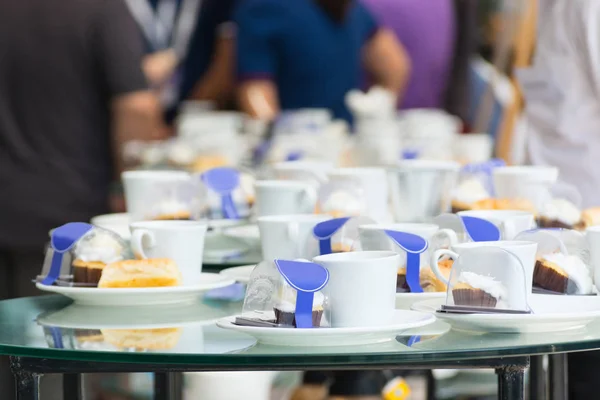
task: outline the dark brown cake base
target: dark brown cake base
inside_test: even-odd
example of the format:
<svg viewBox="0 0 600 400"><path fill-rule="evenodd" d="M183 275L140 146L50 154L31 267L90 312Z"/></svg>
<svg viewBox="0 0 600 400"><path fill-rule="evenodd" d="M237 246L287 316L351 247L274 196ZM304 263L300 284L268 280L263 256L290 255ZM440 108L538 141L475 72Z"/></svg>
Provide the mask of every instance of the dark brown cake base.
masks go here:
<svg viewBox="0 0 600 400"><path fill-rule="evenodd" d="M396 289L397 287L397 292L410 292L410 288L406 280L406 275L404 274L397 274L397 284Z"/></svg>
<svg viewBox="0 0 600 400"><path fill-rule="evenodd" d="M73 281L74 285L88 286L92 287L96 287L102 275L103 268L94 267L90 267L85 265L77 265L73 264Z"/></svg>
<svg viewBox="0 0 600 400"><path fill-rule="evenodd" d="M497 299L486 292L482 290L478 289L453 289L452 293L455 305L460 306L470 306L491 308L495 308L497 303Z"/></svg>
<svg viewBox="0 0 600 400"><path fill-rule="evenodd" d="M451 208L451 212L456 214L457 213L463 211L468 211L468 209L460 207L452 206Z"/></svg>
<svg viewBox="0 0 600 400"><path fill-rule="evenodd" d="M538 218L537 223L539 228L557 228L570 229L574 229L573 225L566 224L560 221L546 218Z"/></svg>
<svg viewBox="0 0 600 400"><path fill-rule="evenodd" d="M537 260L535 265L533 277L533 285L541 288L547 290L559 293L566 293L568 286L569 280L567 276L561 274L557 271L544 265L542 261Z"/></svg>
<svg viewBox="0 0 600 400"><path fill-rule="evenodd" d="M290 325L296 328L295 312L288 312L282 311L276 308L274 308L275 315L277 324ZM312 323L313 327L319 327L323 313L323 309L319 310L313 310L312 315Z"/></svg>

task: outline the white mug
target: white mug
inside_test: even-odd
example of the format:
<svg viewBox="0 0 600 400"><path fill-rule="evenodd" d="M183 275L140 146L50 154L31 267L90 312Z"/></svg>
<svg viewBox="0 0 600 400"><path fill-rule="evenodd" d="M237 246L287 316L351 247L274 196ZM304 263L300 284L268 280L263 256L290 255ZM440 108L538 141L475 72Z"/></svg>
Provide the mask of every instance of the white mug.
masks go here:
<svg viewBox="0 0 600 400"><path fill-rule="evenodd" d="M329 282L323 290L332 311L330 317L332 327L365 327L384 326L392 321L395 309L397 269L400 261L399 255L391 251L361 251L357 252L336 253L315 257L313 261L328 269L330 276Z"/></svg>
<svg viewBox="0 0 600 400"><path fill-rule="evenodd" d="M173 260L181 272L184 285L192 285L198 282L201 276L204 245L207 227L206 223L195 221L144 221L130 224L131 234L131 246L136 258L168 258Z"/></svg>
<svg viewBox="0 0 600 400"><path fill-rule="evenodd" d="M551 194L550 190L557 181L559 173L558 168L549 166L507 166L503 167L495 168L492 173L493 181L496 197L501 198L529 200L536 209L540 209L546 202L550 200Z"/></svg>
<svg viewBox="0 0 600 400"><path fill-rule="evenodd" d="M590 260L591 266L593 270L594 281L596 288L600 288L600 226L594 226L586 229L585 234L587 241L589 245L590 253Z"/></svg>
<svg viewBox="0 0 600 400"><path fill-rule="evenodd" d="M126 171L121 174L121 178L124 186L124 193L127 210L132 222L147 219L149 213L152 209L153 204L152 199L156 198L157 188L163 185L173 185L173 187L185 184L190 181L191 177L189 173L181 171Z"/></svg>
<svg viewBox="0 0 600 400"><path fill-rule="evenodd" d="M370 217L380 223L388 222L391 218L389 207L389 196L387 176L385 169L381 168L338 168L329 172L328 177L330 181L351 182L357 183L364 193L366 201L366 216Z"/></svg>
<svg viewBox="0 0 600 400"><path fill-rule="evenodd" d="M307 214L297 214L295 215L290 215L259 217L258 221L263 259L267 260L282 259L294 259L301 258L310 259L319 254L319 248L317 239L313 236L313 228L319 223L330 219L328 215Z"/></svg>
<svg viewBox="0 0 600 400"><path fill-rule="evenodd" d="M510 210L470 210L456 213L460 216L474 217L486 220L497 226L500 230L502 240L512 240L520 233L534 228L534 215L531 213L526 211Z"/></svg>
<svg viewBox="0 0 600 400"><path fill-rule="evenodd" d="M536 261L537 243L525 241L492 241L490 242L476 242L462 243L451 246L451 249L441 249L434 252L430 263L432 270L439 279L447 284L449 283L448 278L445 277L439 269L437 262L441 257L448 256L456 261L461 255L472 249L484 247L494 247L503 249L511 253L517 257L523 266L526 282L527 294L530 298L533 285L533 274Z"/></svg>
<svg viewBox="0 0 600 400"><path fill-rule="evenodd" d="M317 190L315 186L307 182L278 180L265 180L255 182L256 200L256 214L258 217L279 215L302 214L307 214L315 211L317 200Z"/></svg>

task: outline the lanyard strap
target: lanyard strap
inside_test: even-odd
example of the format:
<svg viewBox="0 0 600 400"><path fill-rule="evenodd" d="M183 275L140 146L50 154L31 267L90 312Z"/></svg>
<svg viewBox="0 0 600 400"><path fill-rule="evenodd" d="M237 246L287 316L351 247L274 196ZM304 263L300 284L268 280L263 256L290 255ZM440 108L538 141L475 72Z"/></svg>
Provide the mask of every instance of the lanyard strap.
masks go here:
<svg viewBox="0 0 600 400"><path fill-rule="evenodd" d="M155 12L147 0L125 0L132 14L140 26L146 38L152 47L153 51L158 51L173 48L178 56L178 60L182 60L186 52L193 29L198 16L198 11L201 4L201 0L183 0L178 13L176 0L160 0Z"/></svg>

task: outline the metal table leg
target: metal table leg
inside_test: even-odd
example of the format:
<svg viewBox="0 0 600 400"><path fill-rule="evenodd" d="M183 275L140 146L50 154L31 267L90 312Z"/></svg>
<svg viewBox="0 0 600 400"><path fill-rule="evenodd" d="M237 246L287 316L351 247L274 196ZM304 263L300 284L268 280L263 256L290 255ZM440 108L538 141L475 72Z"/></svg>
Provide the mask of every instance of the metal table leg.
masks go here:
<svg viewBox="0 0 600 400"><path fill-rule="evenodd" d="M154 400L183 400L183 374L178 372L168 372L164 373L154 373Z"/></svg>
<svg viewBox="0 0 600 400"><path fill-rule="evenodd" d="M83 396L82 391L81 374L63 374L63 398L66 400L81 400Z"/></svg>
<svg viewBox="0 0 600 400"><path fill-rule="evenodd" d="M525 366L519 366L509 365L495 370L498 375L498 389L499 393L498 398L500 400L524 400L525 390L524 382Z"/></svg>
<svg viewBox="0 0 600 400"><path fill-rule="evenodd" d="M39 392L40 374L38 374L22 371L13 371L15 378L16 396L16 400L39 400Z"/></svg>
<svg viewBox="0 0 600 400"><path fill-rule="evenodd" d="M544 361L547 356L535 356L531 358L529 374L529 400L541 400L546 399L547 388L548 378L546 372L544 368Z"/></svg>
<svg viewBox="0 0 600 400"><path fill-rule="evenodd" d="M553 354L549 356L549 369L550 381L549 400L568 400L568 365L567 354Z"/></svg>

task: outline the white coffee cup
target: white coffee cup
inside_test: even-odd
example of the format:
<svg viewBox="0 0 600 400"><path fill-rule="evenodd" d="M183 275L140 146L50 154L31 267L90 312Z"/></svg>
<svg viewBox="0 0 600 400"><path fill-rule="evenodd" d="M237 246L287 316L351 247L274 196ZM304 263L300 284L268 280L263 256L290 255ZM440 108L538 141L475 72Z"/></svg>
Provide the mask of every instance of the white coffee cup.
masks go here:
<svg viewBox="0 0 600 400"><path fill-rule="evenodd" d="M280 162L273 165L274 172L277 179L304 180L314 180L320 183L327 182L327 173L333 169L333 163L326 161L288 161L286 162Z"/></svg>
<svg viewBox="0 0 600 400"><path fill-rule="evenodd" d="M462 255L470 250L485 247L493 247L503 249L511 253L517 257L522 265L524 270L526 282L527 292L530 298L533 285L533 275L536 259L537 243L525 241L492 241L490 242L476 242L462 243L451 246L451 249L440 249L434 252L430 263L432 270L439 279L447 284L449 283L448 280L439 269L437 263L441 257L448 256L456 261Z"/></svg>
<svg viewBox="0 0 600 400"><path fill-rule="evenodd" d="M257 217L279 215L302 214L311 213L315 211L317 199L317 190L315 186L307 182L280 180L265 180L255 182L256 200L255 208Z"/></svg>
<svg viewBox="0 0 600 400"><path fill-rule="evenodd" d="M501 198L529 200L533 206L539 209L550 199L552 186L557 182L559 172L557 167L546 166L508 166L495 168L492 173L494 186L496 197Z"/></svg>
<svg viewBox="0 0 600 400"><path fill-rule="evenodd" d="M313 236L313 228L319 223L330 219L328 215L306 214L297 214L293 215L269 216L258 218L258 223L260 234L262 252L264 260L285 259L294 259L301 258L310 259L319 254L319 248L317 239Z"/></svg>
<svg viewBox="0 0 600 400"><path fill-rule="evenodd" d="M534 228L534 215L531 213L526 211L510 210L470 210L456 213L460 216L473 217L486 220L492 223L498 227L501 233L501 238L504 240L512 240L520 233Z"/></svg>
<svg viewBox="0 0 600 400"><path fill-rule="evenodd" d="M586 229L585 234L590 250L590 260L591 266L593 270L594 281L596 288L600 288L600 226L594 226Z"/></svg>
<svg viewBox="0 0 600 400"><path fill-rule="evenodd" d="M326 267L330 274L329 282L323 291L332 310L330 318L332 327L363 327L384 326L392 321L395 309L397 269L401 259L397 253L390 251L361 251L357 252L336 253L315 257L312 261Z"/></svg>
<svg viewBox="0 0 600 400"><path fill-rule="evenodd" d="M329 172L328 176L330 181L353 182L357 183L364 193L367 206L365 215L372 218L379 223L384 223L390 220L388 185L386 170L382 168L371 168L365 167L363 168L338 168Z"/></svg>
<svg viewBox="0 0 600 400"><path fill-rule="evenodd" d="M487 133L471 133L469 134L463 134L455 136L454 151L455 159L468 163L482 163L487 161L492 157L493 153L494 141L492 136Z"/></svg>
<svg viewBox="0 0 600 400"><path fill-rule="evenodd" d="M183 285L192 285L197 283L201 275L204 246L207 227L206 223L197 221L143 221L130 224L131 234L131 247L137 258L168 258L174 260L182 274Z"/></svg>
<svg viewBox="0 0 600 400"><path fill-rule="evenodd" d="M181 171L127 171L122 173L121 178L123 182L126 205L128 214L130 215L131 221L137 221L144 220L151 208L153 198L156 197L157 187L164 185L182 185L190 181L191 176L189 173Z"/></svg>

